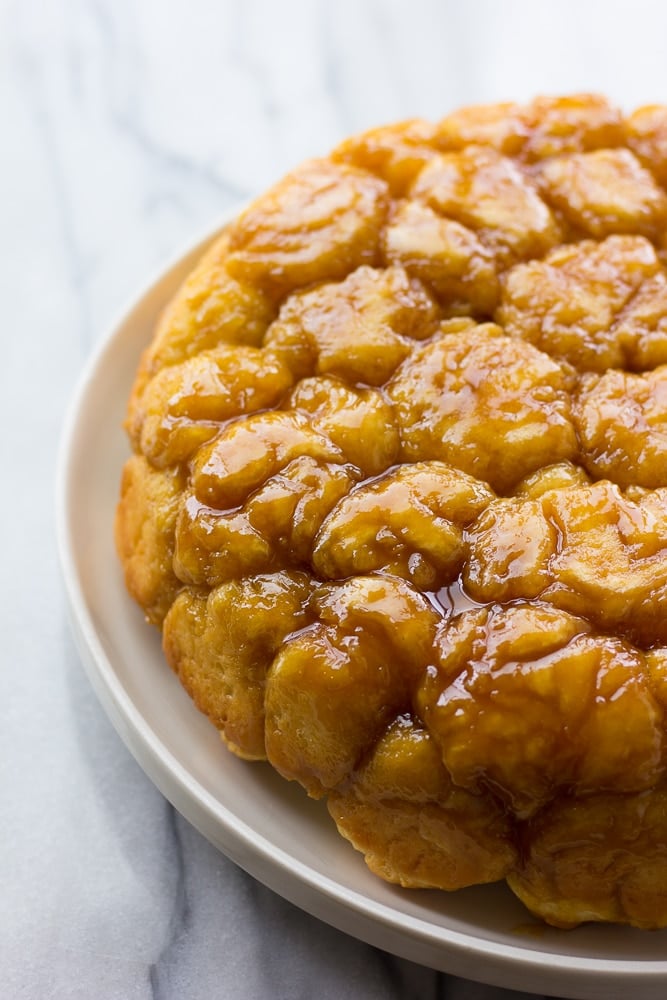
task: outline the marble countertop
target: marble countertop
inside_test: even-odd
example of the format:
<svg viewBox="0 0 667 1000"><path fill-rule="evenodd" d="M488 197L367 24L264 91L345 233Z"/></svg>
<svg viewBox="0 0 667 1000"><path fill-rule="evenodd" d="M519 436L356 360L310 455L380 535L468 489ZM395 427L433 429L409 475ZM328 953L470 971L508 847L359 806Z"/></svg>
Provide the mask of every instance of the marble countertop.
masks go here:
<svg viewBox="0 0 667 1000"><path fill-rule="evenodd" d="M462 103L589 89L605 91L625 106L667 99L664 53L667 7L658 2L443 0L236 0L0 0L0 78L2 301L0 553L2 642L0 754L1 793L0 994L7 999L196 1000L207 998L443 998L450 1000L507 1000L520 994L450 978L368 947L310 918L245 875L192 829L149 782L112 729L88 685L70 638L54 541L53 480L62 418L80 369L122 306L162 263L235 204L256 193L304 157L324 152L348 132L414 114L433 118Z"/></svg>

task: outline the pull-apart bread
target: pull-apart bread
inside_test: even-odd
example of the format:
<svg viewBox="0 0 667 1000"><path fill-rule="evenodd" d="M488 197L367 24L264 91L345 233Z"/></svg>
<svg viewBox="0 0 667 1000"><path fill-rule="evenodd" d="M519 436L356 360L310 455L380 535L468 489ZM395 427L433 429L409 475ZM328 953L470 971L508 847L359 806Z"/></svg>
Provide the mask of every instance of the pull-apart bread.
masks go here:
<svg viewBox="0 0 667 1000"><path fill-rule="evenodd" d="M139 366L126 423L133 450L123 475L115 532L129 592L162 633L167 661L234 754L270 764L315 797L325 797L336 825L381 877L405 886L450 889L503 879L533 913L562 928L594 919L655 929L667 923L667 108L650 105L625 116L600 96L582 95L462 109L436 124L413 120L366 132L298 168L252 204L215 240L165 311Z"/></svg>

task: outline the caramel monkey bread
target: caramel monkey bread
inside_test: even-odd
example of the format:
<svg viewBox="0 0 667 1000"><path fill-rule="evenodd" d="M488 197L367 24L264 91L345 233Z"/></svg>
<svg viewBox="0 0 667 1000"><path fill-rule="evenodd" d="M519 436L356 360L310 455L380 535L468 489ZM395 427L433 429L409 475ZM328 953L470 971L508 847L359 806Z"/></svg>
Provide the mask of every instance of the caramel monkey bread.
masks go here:
<svg viewBox="0 0 667 1000"><path fill-rule="evenodd" d="M582 95L462 109L434 125L417 119L369 131L294 170L219 234L164 312L136 375L126 423L133 450L123 474L115 534L129 592L162 633L167 661L234 754L270 764L315 797L324 797L339 829L381 877L404 886L451 889L504 879L532 913L561 928L598 920L656 929L667 924L667 108L649 105L626 117L600 96Z"/></svg>

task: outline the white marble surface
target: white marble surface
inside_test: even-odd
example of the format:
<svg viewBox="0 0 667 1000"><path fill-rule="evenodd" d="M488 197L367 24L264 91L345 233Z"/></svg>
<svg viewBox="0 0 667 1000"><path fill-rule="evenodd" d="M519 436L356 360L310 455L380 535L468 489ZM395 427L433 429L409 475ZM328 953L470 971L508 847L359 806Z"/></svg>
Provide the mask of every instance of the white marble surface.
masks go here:
<svg viewBox="0 0 667 1000"><path fill-rule="evenodd" d="M238 870L183 821L148 782L106 720L85 679L69 636L53 536L53 477L61 420L78 373L90 351L129 297L159 265L234 203L254 194L303 157L325 151L343 135L368 125L415 114L439 116L459 103L579 89L603 89L628 107L646 101L667 101L664 65L667 7L657 2L494 0L355 0L0 0L0 224L2 292L0 553L2 646L0 752L0 995L8 1000L178 998L429 998L508 1000L517 994L456 980L374 951L300 913Z"/></svg>

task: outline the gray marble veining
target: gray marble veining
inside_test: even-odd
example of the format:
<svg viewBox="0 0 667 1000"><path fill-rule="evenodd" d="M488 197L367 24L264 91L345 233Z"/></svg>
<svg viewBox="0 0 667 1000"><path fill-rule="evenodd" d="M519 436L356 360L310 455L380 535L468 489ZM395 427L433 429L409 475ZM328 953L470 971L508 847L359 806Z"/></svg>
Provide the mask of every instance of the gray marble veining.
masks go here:
<svg viewBox="0 0 667 1000"><path fill-rule="evenodd" d="M249 878L207 843L169 806L136 765L106 720L81 670L68 631L53 539L53 477L62 416L82 364L124 303L157 267L233 205L251 196L304 157L324 152L351 130L415 114L437 117L460 103L578 89L601 89L626 105L667 98L663 45L649 43L667 36L667 8L657 2L597 2L337 0L0 0L0 221L2 300L0 553L2 642L0 754L1 790L0 995L8 1000L62 998L140 1000L310 998L509 1000L518 994L456 980L376 951L312 919Z"/></svg>

